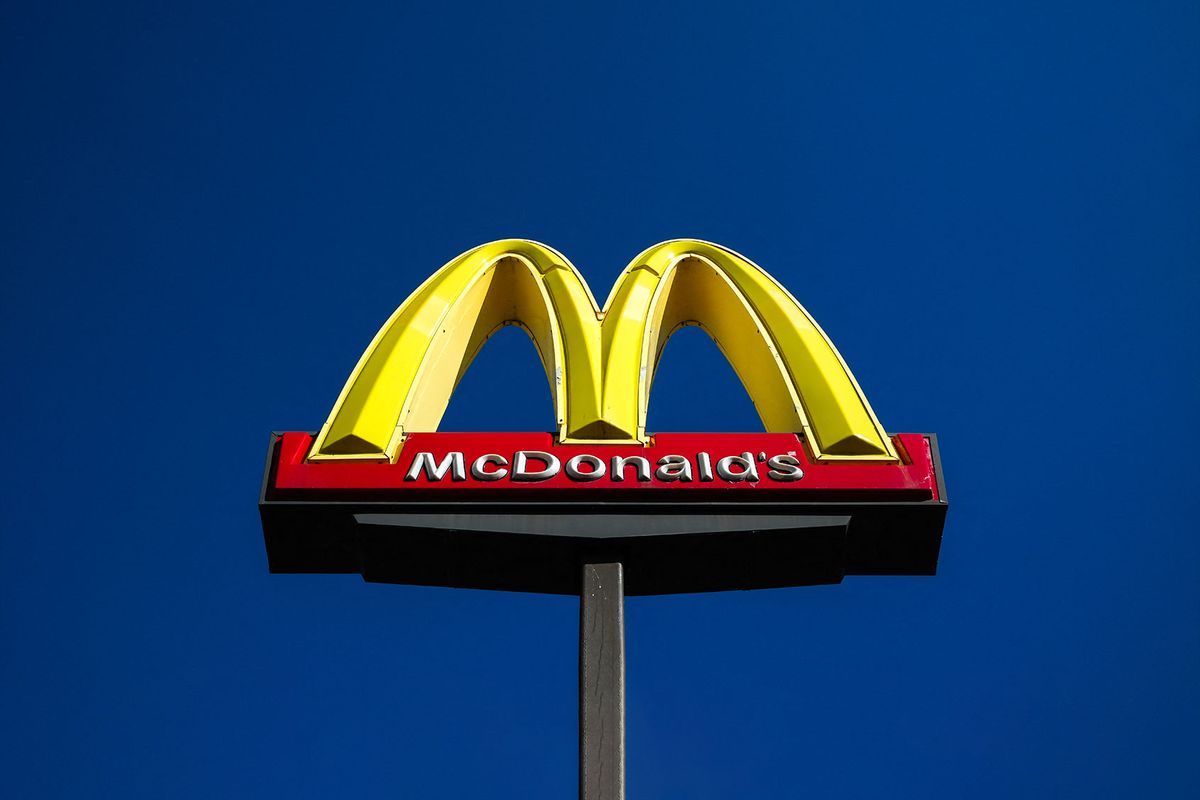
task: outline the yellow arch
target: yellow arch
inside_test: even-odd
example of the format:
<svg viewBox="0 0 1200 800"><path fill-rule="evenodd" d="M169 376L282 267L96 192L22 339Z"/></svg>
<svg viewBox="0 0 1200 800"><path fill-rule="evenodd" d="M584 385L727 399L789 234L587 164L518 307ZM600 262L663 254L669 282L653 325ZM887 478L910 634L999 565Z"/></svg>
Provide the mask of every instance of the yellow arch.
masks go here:
<svg viewBox="0 0 1200 800"><path fill-rule="evenodd" d="M560 441L645 442L645 421L653 375L668 337L682 325L701 325L723 350L755 403L767 431L804 432L817 458L828 460L897 460L895 451L850 372L824 332L786 290L758 266L731 250L700 240L666 241L643 252L621 275L601 312L581 275L567 259L550 247L526 240L504 240L476 247L445 265L415 291L386 322L362 356L315 441L309 459L395 459L406 433L436 430L456 384L488 337L503 325L521 325L534 342L550 383Z"/></svg>
<svg viewBox="0 0 1200 800"><path fill-rule="evenodd" d="M313 445L312 458L380 459L394 457L406 433L436 430L454 387L488 337L503 325L518 324L529 333L543 363L551 388L560 437L569 438L578 429L598 420L600 353L597 304L580 275L561 254L539 243L508 239L476 247L445 265L426 281L390 317L363 354ZM567 426L569 404L575 428Z"/></svg>
<svg viewBox="0 0 1200 800"><path fill-rule="evenodd" d="M708 242L687 239L664 242L642 252L618 279L608 300L603 334L605 361L603 393L605 417L615 420L635 419L639 437L644 437L651 383L668 337L683 325L699 325L711 336L738 374L768 431L804 432L818 459L896 459L896 453L853 376L827 335L787 290L760 267L734 251Z"/></svg>

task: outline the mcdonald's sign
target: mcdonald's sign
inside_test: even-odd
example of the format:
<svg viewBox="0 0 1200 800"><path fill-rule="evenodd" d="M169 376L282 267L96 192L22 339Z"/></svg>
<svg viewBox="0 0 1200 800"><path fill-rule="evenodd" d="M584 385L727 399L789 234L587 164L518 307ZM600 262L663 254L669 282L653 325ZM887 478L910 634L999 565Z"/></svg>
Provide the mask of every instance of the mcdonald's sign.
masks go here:
<svg viewBox="0 0 1200 800"><path fill-rule="evenodd" d="M537 242L507 239L471 249L432 274L389 318L366 349L319 431L272 434L260 504L270 566L276 572L356 572L376 581L567 593L579 592L579 565L604 560L623 562L630 595L838 582L846 574L933 574L948 503L934 434L887 434L833 343L796 299L762 268L732 250L700 240L671 240L646 249L624 270L601 308L579 272L562 254ZM646 417L655 372L669 336L688 324L701 327L714 339L742 381L764 423L762 433L677 434L646 431ZM532 433L458 433L437 431L453 390L488 337L508 324L522 327L536 346L553 399L555 431Z"/></svg>

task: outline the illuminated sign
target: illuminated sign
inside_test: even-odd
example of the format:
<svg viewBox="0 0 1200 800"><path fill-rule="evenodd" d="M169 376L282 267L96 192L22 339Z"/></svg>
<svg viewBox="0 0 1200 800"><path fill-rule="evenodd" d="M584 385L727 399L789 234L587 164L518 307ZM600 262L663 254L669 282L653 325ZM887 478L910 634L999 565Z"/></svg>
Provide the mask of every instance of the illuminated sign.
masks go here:
<svg viewBox="0 0 1200 800"><path fill-rule="evenodd" d="M624 563L629 594L836 582L845 573L933 574L947 505L934 436L923 434L887 435L836 347L794 297L764 270L732 250L697 240L668 241L643 251L621 274L602 309L573 265L550 247L525 240L506 240L471 249L434 273L389 318L363 354L319 432L273 435L260 505L273 571L361 572L369 580L577 593L580 565L606 559ZM670 334L685 325L701 326L719 345L753 400L765 427L762 433L671 434L646 432L645 420L655 371ZM535 343L553 398L556 431L549 433L454 433L436 431L455 387L488 337L507 324L522 327Z"/></svg>

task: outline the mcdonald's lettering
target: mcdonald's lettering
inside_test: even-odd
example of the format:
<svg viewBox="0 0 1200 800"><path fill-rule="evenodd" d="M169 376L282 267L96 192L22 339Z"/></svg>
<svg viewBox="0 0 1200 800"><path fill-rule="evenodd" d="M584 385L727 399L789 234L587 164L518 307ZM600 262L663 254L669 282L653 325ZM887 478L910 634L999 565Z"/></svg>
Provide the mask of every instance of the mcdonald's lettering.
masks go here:
<svg viewBox="0 0 1200 800"><path fill-rule="evenodd" d="M442 481L465 482L469 479L490 482L507 479L517 482L539 482L548 480L563 472L571 481L588 483L605 479L619 484L629 478L640 483L690 481L712 482L718 478L729 483L759 480L758 462L766 462L766 474L772 481L789 482L802 480L804 473L794 453L768 456L763 451L756 456L749 451L716 459L714 477L712 456L706 452L695 453L693 458L672 453L659 457L654 468L646 457L613 455L610 460L591 453L573 455L564 462L551 452L519 450L509 459L499 454L487 453L471 461L468 471L463 451L453 451L440 458L429 451L415 452L405 475L405 481ZM697 471L693 473L693 463L697 465Z"/></svg>
<svg viewBox="0 0 1200 800"><path fill-rule="evenodd" d="M720 245L689 239L663 242L640 253L621 273L601 307L574 265L548 246L516 238L478 246L439 268L399 306L366 347L319 431L272 434L260 504L271 570L281 572L360 572L367 580L576 594L580 564L608 559L625 564L627 593L640 594L837 582L845 574L933 574L948 503L934 434L887 434L841 355L813 318L782 285L750 260ZM716 342L755 404L764 430L752 433L678 433L646 431L647 411L656 371L669 337L683 326L699 326ZM503 326L518 326L532 338L552 395L553 430L507 433L438 431L452 393L488 338Z"/></svg>

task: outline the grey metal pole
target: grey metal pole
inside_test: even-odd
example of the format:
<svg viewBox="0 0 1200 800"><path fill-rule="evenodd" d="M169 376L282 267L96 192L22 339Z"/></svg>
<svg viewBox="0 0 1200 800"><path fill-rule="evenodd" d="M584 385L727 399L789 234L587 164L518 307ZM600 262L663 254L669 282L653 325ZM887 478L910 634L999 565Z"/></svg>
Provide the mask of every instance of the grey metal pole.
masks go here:
<svg viewBox="0 0 1200 800"><path fill-rule="evenodd" d="M624 800L625 790L623 571L620 562L584 565L581 594L580 641L580 800Z"/></svg>

